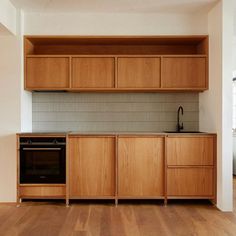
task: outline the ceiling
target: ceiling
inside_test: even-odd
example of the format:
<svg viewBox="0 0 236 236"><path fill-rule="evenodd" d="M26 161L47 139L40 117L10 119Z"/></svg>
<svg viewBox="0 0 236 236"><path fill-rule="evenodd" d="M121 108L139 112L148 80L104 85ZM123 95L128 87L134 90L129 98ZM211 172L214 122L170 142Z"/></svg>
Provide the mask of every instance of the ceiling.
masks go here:
<svg viewBox="0 0 236 236"><path fill-rule="evenodd" d="M97 13L155 13L159 12L182 13L192 13L202 11L208 11L217 0L10 0L17 8L22 9L26 12L49 12L51 13L66 12Z"/></svg>

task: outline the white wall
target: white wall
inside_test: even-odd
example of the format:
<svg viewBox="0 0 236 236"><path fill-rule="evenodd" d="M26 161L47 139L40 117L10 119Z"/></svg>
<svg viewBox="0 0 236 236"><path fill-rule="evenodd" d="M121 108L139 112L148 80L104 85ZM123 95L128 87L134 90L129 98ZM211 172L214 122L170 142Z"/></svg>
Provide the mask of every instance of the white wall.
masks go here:
<svg viewBox="0 0 236 236"><path fill-rule="evenodd" d="M17 12L15 8L9 0L1 0L0 3L0 32L1 34L5 34L9 33L16 34L17 28L17 21L16 23L17 16Z"/></svg>
<svg viewBox="0 0 236 236"><path fill-rule="evenodd" d="M24 33L27 35L38 35L42 34L49 35L60 35L64 34L73 35L138 35L183 34L206 34L207 32L206 15L198 15L190 14L192 15L180 14L74 14L59 14L29 13L25 15L25 29Z"/></svg>
<svg viewBox="0 0 236 236"><path fill-rule="evenodd" d="M233 206L232 189L232 68L233 70L232 61L232 51L233 29L233 1L229 0L220 2L208 13L208 28L210 40L210 59L209 68L210 90L200 95L200 129L202 130L214 132L216 131L218 136L217 145L217 206L224 211L231 211Z"/></svg>
<svg viewBox="0 0 236 236"><path fill-rule="evenodd" d="M21 80L21 132L31 132L32 130L32 93L28 91L24 90L24 67L23 60L22 60L21 67L21 72L20 76ZM24 14L25 13L21 12L19 17L20 19L20 29L21 38L20 36L21 44L21 60L22 58L23 59L24 49L23 44L24 24Z"/></svg>
<svg viewBox="0 0 236 236"><path fill-rule="evenodd" d="M23 38L21 34L22 31L21 26L22 12L17 11L17 16L16 35L11 34L9 35L0 37L0 108L1 112L0 119L0 202L16 202L16 133L23 131L32 131L32 94L23 90Z"/></svg>
<svg viewBox="0 0 236 236"><path fill-rule="evenodd" d="M0 59L0 107L1 111L0 120L0 202L12 202L16 201L16 137L15 133L20 131L20 119L21 121L20 112L20 95L21 91L20 70L20 41L19 37L13 36L0 36L0 50L1 54Z"/></svg>
<svg viewBox="0 0 236 236"><path fill-rule="evenodd" d="M233 54L233 71L235 71L235 77L236 75L236 35L234 35L233 40L233 48L232 46ZM235 27L236 28L236 24ZM236 31L236 29L234 30Z"/></svg>

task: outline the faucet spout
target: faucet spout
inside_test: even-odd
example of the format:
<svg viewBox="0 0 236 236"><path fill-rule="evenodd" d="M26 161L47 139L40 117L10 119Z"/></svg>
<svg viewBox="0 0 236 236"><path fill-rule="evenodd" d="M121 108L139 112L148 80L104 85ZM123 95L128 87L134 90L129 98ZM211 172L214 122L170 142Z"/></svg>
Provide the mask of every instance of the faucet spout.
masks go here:
<svg viewBox="0 0 236 236"><path fill-rule="evenodd" d="M183 122L182 123L181 125L180 123L180 118L179 120L180 113L180 111L183 117L183 107L181 106L179 106L177 114L177 132L179 132L184 129Z"/></svg>

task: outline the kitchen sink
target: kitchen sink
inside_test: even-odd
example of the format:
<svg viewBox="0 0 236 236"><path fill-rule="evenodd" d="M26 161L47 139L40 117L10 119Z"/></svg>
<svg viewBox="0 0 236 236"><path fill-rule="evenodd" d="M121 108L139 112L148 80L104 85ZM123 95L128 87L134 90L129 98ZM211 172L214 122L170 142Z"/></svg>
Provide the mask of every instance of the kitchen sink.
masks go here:
<svg viewBox="0 0 236 236"><path fill-rule="evenodd" d="M182 134L187 133L202 133L204 132L196 131L183 131L179 132L175 131L164 131L164 133L178 133L179 134L184 133Z"/></svg>

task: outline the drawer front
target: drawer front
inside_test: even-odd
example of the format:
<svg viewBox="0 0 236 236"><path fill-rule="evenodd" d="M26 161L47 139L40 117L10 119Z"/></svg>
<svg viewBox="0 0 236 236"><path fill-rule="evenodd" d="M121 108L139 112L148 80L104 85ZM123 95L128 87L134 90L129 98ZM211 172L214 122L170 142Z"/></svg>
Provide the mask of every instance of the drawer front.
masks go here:
<svg viewBox="0 0 236 236"><path fill-rule="evenodd" d="M179 165L214 165L214 137L168 137L167 140L167 165L169 166L174 165L172 166Z"/></svg>
<svg viewBox="0 0 236 236"><path fill-rule="evenodd" d="M53 187L47 186L22 186L24 187L20 187L20 196L23 197L43 197L65 197L66 193L66 189L65 186L51 186Z"/></svg>
<svg viewBox="0 0 236 236"><path fill-rule="evenodd" d="M169 168L167 171L167 195L170 196L195 196L199 197L203 196L213 196L214 185L213 176L213 168L206 168L202 167L204 168Z"/></svg>

